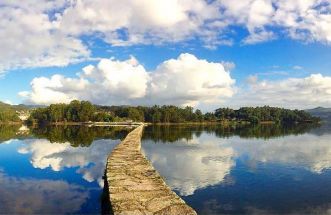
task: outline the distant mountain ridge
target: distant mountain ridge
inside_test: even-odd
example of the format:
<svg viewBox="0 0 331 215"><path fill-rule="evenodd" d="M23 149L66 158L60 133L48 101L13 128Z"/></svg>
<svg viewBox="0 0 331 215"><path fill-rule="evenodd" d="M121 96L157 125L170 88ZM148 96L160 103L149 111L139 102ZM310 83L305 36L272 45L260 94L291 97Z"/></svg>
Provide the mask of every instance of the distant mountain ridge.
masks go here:
<svg viewBox="0 0 331 215"><path fill-rule="evenodd" d="M0 101L0 123L7 122L15 122L24 121L28 119L30 115L33 110L44 106L36 105L24 105L26 104L13 105L3 102Z"/></svg>
<svg viewBox="0 0 331 215"><path fill-rule="evenodd" d="M33 109L35 108L44 107L46 106L40 105L27 105L23 104L13 105L3 102L0 101L0 110L3 109L11 109L17 111L24 111Z"/></svg>
<svg viewBox="0 0 331 215"><path fill-rule="evenodd" d="M317 107L318 108L310 109L305 110L312 115L316 117L320 117L323 120L327 121L331 121L331 108Z"/></svg>

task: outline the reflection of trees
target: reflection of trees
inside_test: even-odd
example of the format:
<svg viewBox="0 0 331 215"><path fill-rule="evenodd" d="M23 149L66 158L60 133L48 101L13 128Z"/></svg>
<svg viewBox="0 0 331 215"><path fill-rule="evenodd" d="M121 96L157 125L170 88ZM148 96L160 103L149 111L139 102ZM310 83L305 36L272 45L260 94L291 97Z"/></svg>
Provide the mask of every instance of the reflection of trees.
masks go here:
<svg viewBox="0 0 331 215"><path fill-rule="evenodd" d="M20 125L3 125L5 124L1 125L0 123L0 143L14 138L17 138L17 133L20 127Z"/></svg>
<svg viewBox="0 0 331 215"><path fill-rule="evenodd" d="M200 127L201 126L171 125L152 125L154 126L149 126L145 128L144 132L143 139L150 139L155 141L158 142L158 141L173 142L177 141L179 139L184 139L189 140L193 138L192 135L194 133L198 130L202 131Z"/></svg>
<svg viewBox="0 0 331 215"><path fill-rule="evenodd" d="M219 124L205 125L202 124L198 125L155 125L146 127L144 132L143 139L150 139L154 141L173 142L182 139L189 140L193 138L193 135L200 136L202 132L210 133L214 133L219 137L224 137L239 136L243 138L261 138L266 139L294 134L296 135L305 133L320 126L313 124L307 124L287 125L275 124L243 125L223 125ZM53 142L60 142L58 143L70 142L72 146L89 146L95 139L123 139L131 129L130 128L116 127L98 127L76 126L46 126L44 127L36 127L31 129L33 135L39 138L45 138ZM1 142L15 138L19 138L23 136L17 134L21 125L0 125L0 142Z"/></svg>
<svg viewBox="0 0 331 215"><path fill-rule="evenodd" d="M294 125L270 124L246 125L223 125L219 124L207 125L200 124L202 125L169 125L165 126L159 125L155 125L147 127L144 132L143 139L166 142L172 142L176 141L180 139L184 139L188 140L192 139L194 135L199 137L202 132L211 133L215 133L219 137L224 137L239 136L243 138L259 138L266 139L284 136L293 134L296 135L305 133L309 131L310 129L320 127L316 124L298 124Z"/></svg>
<svg viewBox="0 0 331 215"><path fill-rule="evenodd" d="M234 127L218 127L215 131L216 135L220 137L224 137L239 136L243 138L257 138L268 139L277 137L281 137L289 135L296 135L303 134L309 131L310 129L315 128L319 126L318 124L292 124L288 125L284 124L260 124L258 125Z"/></svg>
<svg viewBox="0 0 331 215"><path fill-rule="evenodd" d="M131 129L127 128L119 127L98 127L76 126L48 126L44 127L37 127L32 129L32 133L39 138L47 138L50 142L54 142L61 143L70 142L71 146L77 147L78 146L89 146L94 140L101 139L123 139Z"/></svg>
<svg viewBox="0 0 331 215"><path fill-rule="evenodd" d="M315 128L310 131L310 133L320 136L327 134L330 134L331 128L331 122L326 122L322 123L322 126L318 127Z"/></svg>

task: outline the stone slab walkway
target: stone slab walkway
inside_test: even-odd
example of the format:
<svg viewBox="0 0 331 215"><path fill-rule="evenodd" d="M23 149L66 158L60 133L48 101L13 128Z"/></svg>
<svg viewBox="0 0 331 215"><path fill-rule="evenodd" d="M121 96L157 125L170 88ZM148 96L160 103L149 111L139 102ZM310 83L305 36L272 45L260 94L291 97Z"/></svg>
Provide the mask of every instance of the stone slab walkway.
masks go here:
<svg viewBox="0 0 331 215"><path fill-rule="evenodd" d="M106 174L109 190L110 199L113 211L115 215L120 214L147 214L183 215L187 214L194 215L197 213L190 207L166 185L164 181L159 174L141 152L141 138L144 126L142 125L131 132L127 136L112 152L108 157Z"/></svg>

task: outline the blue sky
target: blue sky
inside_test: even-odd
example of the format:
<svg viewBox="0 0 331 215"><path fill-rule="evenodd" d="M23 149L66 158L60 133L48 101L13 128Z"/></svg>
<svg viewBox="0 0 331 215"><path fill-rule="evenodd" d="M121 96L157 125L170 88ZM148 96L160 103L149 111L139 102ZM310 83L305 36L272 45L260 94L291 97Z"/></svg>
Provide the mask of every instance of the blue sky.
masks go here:
<svg viewBox="0 0 331 215"><path fill-rule="evenodd" d="M269 105L296 108L309 108L319 106L331 106L331 1L309 0L282 1L266 0L241 1L235 4L228 0L211 1L197 0L193 1L181 0L162 1L158 0L137 2L129 0L121 2L109 0L89 0L75 1L57 0L52 2L38 1L39 7L33 7L34 0L24 2L14 1L5 1L0 7L0 25L3 29L0 36L6 39L0 41L0 100L15 103L49 104L56 102L68 102L72 99L80 99L89 100L95 103L112 105L127 104L138 105L165 104L188 105L207 110L220 106L238 107L243 106Z"/></svg>

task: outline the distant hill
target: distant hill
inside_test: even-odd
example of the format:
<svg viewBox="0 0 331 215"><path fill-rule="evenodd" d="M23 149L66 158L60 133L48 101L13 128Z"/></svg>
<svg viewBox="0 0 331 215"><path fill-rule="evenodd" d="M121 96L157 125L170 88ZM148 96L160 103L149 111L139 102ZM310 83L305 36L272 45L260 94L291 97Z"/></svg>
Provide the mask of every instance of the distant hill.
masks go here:
<svg viewBox="0 0 331 215"><path fill-rule="evenodd" d="M0 101L0 122L17 122L21 120L24 121L28 119L30 115L32 110L38 108L43 107L45 106L37 105L27 105L23 104L15 105L11 105Z"/></svg>
<svg viewBox="0 0 331 215"><path fill-rule="evenodd" d="M47 107L44 105L32 105L20 104L18 105L12 105L12 107L16 110L29 110L37 108Z"/></svg>
<svg viewBox="0 0 331 215"><path fill-rule="evenodd" d="M0 109L7 109L11 108L11 105L0 101Z"/></svg>
<svg viewBox="0 0 331 215"><path fill-rule="evenodd" d="M30 110L36 108L44 107L46 106L40 105L27 105L23 104L15 105L11 105L0 101L0 110L7 109L9 109L17 111L25 111Z"/></svg>
<svg viewBox="0 0 331 215"><path fill-rule="evenodd" d="M331 123L331 108L317 107L317 108L305 110L309 113L314 116L319 117L323 120L326 121L330 121Z"/></svg>
<svg viewBox="0 0 331 215"><path fill-rule="evenodd" d="M18 122L20 120L18 114L16 113L16 109L11 105L6 103L0 102L0 122Z"/></svg>

